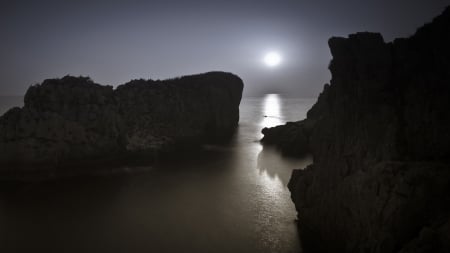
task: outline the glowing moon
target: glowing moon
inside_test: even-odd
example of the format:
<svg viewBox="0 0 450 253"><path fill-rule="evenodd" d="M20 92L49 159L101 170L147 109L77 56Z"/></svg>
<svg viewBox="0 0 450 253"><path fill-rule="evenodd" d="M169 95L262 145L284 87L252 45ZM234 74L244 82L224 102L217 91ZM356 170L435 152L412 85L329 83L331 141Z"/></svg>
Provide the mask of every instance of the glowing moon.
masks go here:
<svg viewBox="0 0 450 253"><path fill-rule="evenodd" d="M272 67L274 67L280 64L281 60L281 56L276 52L270 52L266 54L264 58L264 62L267 66Z"/></svg>

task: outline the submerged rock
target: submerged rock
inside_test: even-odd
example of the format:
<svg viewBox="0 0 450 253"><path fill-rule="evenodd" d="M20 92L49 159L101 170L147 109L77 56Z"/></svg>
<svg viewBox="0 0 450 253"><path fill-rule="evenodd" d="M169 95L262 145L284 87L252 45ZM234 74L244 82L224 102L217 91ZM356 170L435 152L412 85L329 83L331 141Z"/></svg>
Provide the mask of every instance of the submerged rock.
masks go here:
<svg viewBox="0 0 450 253"><path fill-rule="evenodd" d="M298 125L313 121L314 125L311 131L304 131L302 126L296 126L302 134L307 133L305 138L298 138L300 142L280 147L289 149L303 144L313 154L314 163L305 169L294 171L288 185L298 213L302 242L308 250L320 252L450 252L450 142L450 7L442 15L417 30L416 34L407 39L398 39L391 43L385 43L380 34L363 32L351 35L347 38L330 38L329 44L333 58L329 67L332 74L332 80L308 114L307 119ZM289 128L288 133L278 132L276 136L291 136ZM287 153L304 152L304 147ZM279 130L265 130L265 134L274 133ZM272 139L276 137L266 135L264 139Z"/></svg>
<svg viewBox="0 0 450 253"><path fill-rule="evenodd" d="M162 81L144 80L133 80L114 89L110 86L103 86L92 82L89 78L67 76L61 79L47 79L41 84L30 87L25 95L24 108L13 108L0 117L0 162L3 171L15 166L42 165L66 165L97 161L115 161L119 159L140 158L151 160L164 153L168 153L183 147L189 148L198 144L228 139L233 133L239 121L239 104L242 96L243 84L242 80L233 74L220 72L212 72Z"/></svg>

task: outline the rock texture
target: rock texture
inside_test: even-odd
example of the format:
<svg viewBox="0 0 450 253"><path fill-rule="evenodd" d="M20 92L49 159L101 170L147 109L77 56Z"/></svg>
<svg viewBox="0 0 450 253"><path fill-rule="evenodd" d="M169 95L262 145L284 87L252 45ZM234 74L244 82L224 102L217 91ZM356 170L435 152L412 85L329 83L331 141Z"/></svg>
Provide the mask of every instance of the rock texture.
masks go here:
<svg viewBox="0 0 450 253"><path fill-rule="evenodd" d="M299 143L292 143L284 147L287 137L276 142L277 136L264 136L282 149L303 146L297 150L288 152L298 154L307 151L313 153L314 163L304 170L295 170L288 185L298 213L299 225L304 246L313 252L450 252L450 51L450 7L441 15L417 30L416 34L406 39L398 39L391 43L385 43L380 34L363 32L351 35L347 38L330 38L329 44L333 58L329 66L332 76L331 83L327 85L305 121L297 123L296 128L300 129ZM272 130L264 130L268 134L274 133L278 136L291 135L282 131L295 131L288 125ZM306 122L312 125L312 129L304 132Z"/></svg>
<svg viewBox="0 0 450 253"><path fill-rule="evenodd" d="M296 122L288 122L284 125L277 126L269 128L263 128L262 132L265 136L261 139L261 143L265 145L273 145L277 147L284 155L295 156L304 156L310 152L310 148L309 138L313 129L315 121L310 119L307 119Z"/></svg>
<svg viewBox="0 0 450 253"><path fill-rule="evenodd" d="M61 79L48 79L41 84L30 87L25 95L24 108L12 108L0 118L0 168L7 169L12 166L33 165L62 165L88 161L125 159L138 157L151 160L163 153L170 152L184 146L190 147L197 144L217 141L229 138L237 126L239 119L239 104L242 96L243 84L242 80L233 74L220 72L207 73L162 81L142 80L134 80L119 86L115 90L110 86L104 86L94 83L88 78L67 76Z"/></svg>

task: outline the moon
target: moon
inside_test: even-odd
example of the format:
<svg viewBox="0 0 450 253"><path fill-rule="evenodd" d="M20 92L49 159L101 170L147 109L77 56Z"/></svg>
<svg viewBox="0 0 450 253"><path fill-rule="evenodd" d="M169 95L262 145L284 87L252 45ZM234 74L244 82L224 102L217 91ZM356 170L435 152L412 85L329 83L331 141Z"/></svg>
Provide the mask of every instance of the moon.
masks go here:
<svg viewBox="0 0 450 253"><path fill-rule="evenodd" d="M268 52L264 57L264 63L269 67L274 67L280 64L281 62L281 57L279 53L275 52Z"/></svg>

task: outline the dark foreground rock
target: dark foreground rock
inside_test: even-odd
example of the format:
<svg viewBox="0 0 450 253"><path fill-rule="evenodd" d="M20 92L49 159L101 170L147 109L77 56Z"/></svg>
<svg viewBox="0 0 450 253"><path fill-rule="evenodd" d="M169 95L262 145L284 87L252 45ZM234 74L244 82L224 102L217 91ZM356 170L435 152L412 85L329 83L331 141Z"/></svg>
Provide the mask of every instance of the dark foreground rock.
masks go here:
<svg viewBox="0 0 450 253"><path fill-rule="evenodd" d="M450 9L446 8L443 14L421 28L409 39L398 39L391 43L385 43L381 35L374 33L357 33L345 38L330 38L329 44L333 58L329 67L333 78L304 122L315 121L309 135L298 139L308 148L300 148L300 153L307 149L313 154L314 163L304 170L295 170L288 185L298 213L299 225L304 246L311 251L326 252L450 252L450 59ZM274 137L265 136L268 140ZM294 147L301 144L290 144Z"/></svg>
<svg viewBox="0 0 450 253"><path fill-rule="evenodd" d="M16 167L35 168L40 165L49 166L69 165L83 163L138 159L152 160L163 154L172 152L181 148L190 148L199 144L226 140L232 135L239 121L239 104L242 96L243 84L242 80L233 74L220 72L207 73L162 81L142 80L133 80L114 89L110 86L104 86L94 83L88 78L67 76L61 79L48 79L41 84L30 87L25 95L24 108L12 108L0 118L0 169L6 170Z"/></svg>

